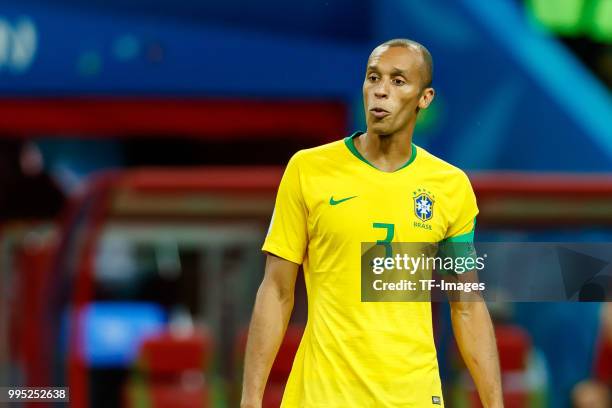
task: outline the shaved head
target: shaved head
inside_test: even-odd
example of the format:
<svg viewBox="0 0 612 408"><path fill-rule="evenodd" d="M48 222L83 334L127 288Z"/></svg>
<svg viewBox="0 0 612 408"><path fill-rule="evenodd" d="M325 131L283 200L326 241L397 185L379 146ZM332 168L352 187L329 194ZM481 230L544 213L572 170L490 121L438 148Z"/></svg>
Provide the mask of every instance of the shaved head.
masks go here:
<svg viewBox="0 0 612 408"><path fill-rule="evenodd" d="M417 116L421 109L427 109L434 98L435 90L431 87L432 79L432 61L430 53L422 44L406 39L395 39L386 42L375 48L369 56L363 85L364 105L366 112L366 120L369 132L380 135L388 135L414 128Z"/></svg>
<svg viewBox="0 0 612 408"><path fill-rule="evenodd" d="M415 41L407 39L398 38L387 41L381 44L374 49L371 54L370 57L382 48L390 48L399 47L413 50L419 53L421 57L421 72L423 83L422 89L430 87L432 83L433 75L433 62L431 54L425 46Z"/></svg>

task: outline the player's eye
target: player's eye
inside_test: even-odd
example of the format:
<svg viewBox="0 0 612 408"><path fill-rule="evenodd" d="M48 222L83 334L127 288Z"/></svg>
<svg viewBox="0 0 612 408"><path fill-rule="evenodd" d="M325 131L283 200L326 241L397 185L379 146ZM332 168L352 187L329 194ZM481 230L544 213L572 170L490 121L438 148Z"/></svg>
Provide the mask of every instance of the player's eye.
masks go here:
<svg viewBox="0 0 612 408"><path fill-rule="evenodd" d="M394 85L401 86L405 84L406 83L403 79L399 78L396 78L392 81Z"/></svg>
<svg viewBox="0 0 612 408"><path fill-rule="evenodd" d="M378 78L379 77L375 74L371 74L368 76L368 80L372 82L376 81Z"/></svg>

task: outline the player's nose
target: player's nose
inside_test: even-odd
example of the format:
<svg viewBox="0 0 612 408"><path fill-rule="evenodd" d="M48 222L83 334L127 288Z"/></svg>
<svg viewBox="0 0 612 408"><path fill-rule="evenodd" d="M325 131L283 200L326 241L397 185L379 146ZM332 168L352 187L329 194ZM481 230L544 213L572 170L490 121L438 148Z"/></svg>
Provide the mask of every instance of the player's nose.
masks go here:
<svg viewBox="0 0 612 408"><path fill-rule="evenodd" d="M387 81L381 80L376 86L374 89L374 96L377 98L384 98L388 97L389 92L388 85Z"/></svg>

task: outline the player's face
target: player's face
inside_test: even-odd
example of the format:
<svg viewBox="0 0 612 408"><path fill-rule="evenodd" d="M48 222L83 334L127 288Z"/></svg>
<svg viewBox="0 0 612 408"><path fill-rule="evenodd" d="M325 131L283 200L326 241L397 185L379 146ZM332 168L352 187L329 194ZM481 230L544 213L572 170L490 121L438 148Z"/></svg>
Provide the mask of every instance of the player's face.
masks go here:
<svg viewBox="0 0 612 408"><path fill-rule="evenodd" d="M419 51L411 48L383 46L374 50L369 59L363 86L363 92L367 126L369 132L388 135L393 134L405 128L410 121L416 119L417 107L426 109L433 98L433 88L423 89L422 57Z"/></svg>

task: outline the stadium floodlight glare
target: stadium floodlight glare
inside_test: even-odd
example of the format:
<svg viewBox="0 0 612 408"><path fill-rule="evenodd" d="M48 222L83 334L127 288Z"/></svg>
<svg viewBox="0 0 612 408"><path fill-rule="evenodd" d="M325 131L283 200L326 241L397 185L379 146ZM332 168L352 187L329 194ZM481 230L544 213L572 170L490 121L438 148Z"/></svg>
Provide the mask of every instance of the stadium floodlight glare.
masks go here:
<svg viewBox="0 0 612 408"><path fill-rule="evenodd" d="M542 24L550 30L558 34L571 36L576 35L581 33L582 17L585 4L585 0L528 0L527 5L528 9L538 22Z"/></svg>

